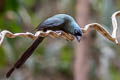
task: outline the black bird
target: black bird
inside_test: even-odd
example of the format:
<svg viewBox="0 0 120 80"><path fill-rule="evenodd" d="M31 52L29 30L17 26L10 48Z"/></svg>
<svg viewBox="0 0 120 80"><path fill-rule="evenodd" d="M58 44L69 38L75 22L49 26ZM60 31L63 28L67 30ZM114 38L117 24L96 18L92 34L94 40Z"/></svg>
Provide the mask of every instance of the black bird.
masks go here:
<svg viewBox="0 0 120 80"><path fill-rule="evenodd" d="M45 31L50 30L57 31L61 30L65 32L69 33L75 36L79 43L80 41L80 37L82 36L82 32L80 28L80 27L72 17L66 14L58 14L56 15L51 17L47 19L38 25L39 26L35 29L39 30L37 31L41 30ZM10 77L10 76L14 70L20 68L25 62L32 54L33 52L42 41L43 41L44 37L38 37L35 41L23 54L13 67L7 72L6 76L7 78Z"/></svg>

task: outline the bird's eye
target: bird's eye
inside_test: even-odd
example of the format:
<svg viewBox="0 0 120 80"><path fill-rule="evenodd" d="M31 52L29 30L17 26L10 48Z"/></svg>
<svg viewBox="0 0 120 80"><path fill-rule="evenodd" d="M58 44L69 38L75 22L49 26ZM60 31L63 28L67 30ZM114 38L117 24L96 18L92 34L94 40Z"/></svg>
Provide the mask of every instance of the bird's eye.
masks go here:
<svg viewBox="0 0 120 80"><path fill-rule="evenodd" d="M74 31L75 36L76 35L82 36L80 35L82 35L81 31L80 31L76 29Z"/></svg>
<svg viewBox="0 0 120 80"><path fill-rule="evenodd" d="M75 29L74 32L76 35L78 33L77 29Z"/></svg>

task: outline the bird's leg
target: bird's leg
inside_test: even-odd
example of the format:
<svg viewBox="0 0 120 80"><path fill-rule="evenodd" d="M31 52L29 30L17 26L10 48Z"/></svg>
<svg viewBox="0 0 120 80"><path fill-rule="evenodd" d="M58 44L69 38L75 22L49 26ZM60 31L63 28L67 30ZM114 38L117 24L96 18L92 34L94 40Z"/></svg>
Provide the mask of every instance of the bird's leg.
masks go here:
<svg viewBox="0 0 120 80"><path fill-rule="evenodd" d="M64 30L58 30L55 32L60 33L64 32L62 31Z"/></svg>

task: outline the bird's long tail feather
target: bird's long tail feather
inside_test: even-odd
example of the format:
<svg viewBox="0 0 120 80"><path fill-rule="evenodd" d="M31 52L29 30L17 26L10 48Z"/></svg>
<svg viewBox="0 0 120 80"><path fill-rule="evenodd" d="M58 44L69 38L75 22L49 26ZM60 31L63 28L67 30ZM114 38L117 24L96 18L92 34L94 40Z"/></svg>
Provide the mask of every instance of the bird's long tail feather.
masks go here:
<svg viewBox="0 0 120 80"><path fill-rule="evenodd" d="M44 37L38 37L35 41L23 54L20 58L11 69L7 72L6 77L9 78L14 70L20 68L25 62L32 54L33 52L42 41L43 41Z"/></svg>

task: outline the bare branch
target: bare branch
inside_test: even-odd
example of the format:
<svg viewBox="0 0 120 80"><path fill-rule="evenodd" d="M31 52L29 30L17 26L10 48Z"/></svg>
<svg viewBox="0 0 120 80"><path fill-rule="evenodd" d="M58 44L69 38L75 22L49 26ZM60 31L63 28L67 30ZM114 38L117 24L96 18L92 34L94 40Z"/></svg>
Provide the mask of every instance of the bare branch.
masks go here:
<svg viewBox="0 0 120 80"><path fill-rule="evenodd" d="M118 25L116 17L119 16L120 16L120 11L118 11L114 13L111 18L112 18L112 22L113 28L112 35L101 25L97 23L94 23L88 24L83 28L82 29L83 33L87 32L89 29L94 29L99 32L105 37L109 40L115 43L116 44L120 45L120 44L117 39L117 33Z"/></svg>
<svg viewBox="0 0 120 80"><path fill-rule="evenodd" d="M74 40L74 36L71 35L62 31L52 31L50 30L46 32L41 31L37 31L35 34L29 33L31 32L21 33L17 33L13 34L12 32L5 30L1 32L0 35L0 45L1 45L5 37L5 36L9 38L21 37L30 38L34 40L35 39L39 36L44 37L51 36L49 37L56 38L61 37L67 40Z"/></svg>
<svg viewBox="0 0 120 80"><path fill-rule="evenodd" d="M1 32L0 35L0 45L1 45L5 37L5 36L9 38L22 37L30 38L34 40L35 39L39 36L44 37L51 36L49 37L56 38L61 37L67 40L74 40L74 36L71 35L62 31L63 32L59 31L52 31L50 30L46 32L40 31L38 31L34 34L30 33L32 32L21 33L17 33L13 34L12 32L5 30ZM109 40L115 43L116 44L120 45L120 44L117 39L117 32L118 26L116 17L119 16L120 16L120 11L115 12L112 16L112 22L113 28L112 35L101 25L97 23L94 23L88 24L83 28L81 28L83 33L85 33L90 29L94 29L99 32L105 37Z"/></svg>

